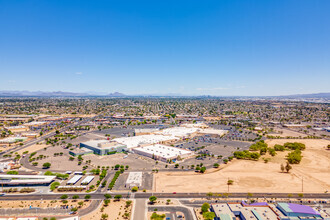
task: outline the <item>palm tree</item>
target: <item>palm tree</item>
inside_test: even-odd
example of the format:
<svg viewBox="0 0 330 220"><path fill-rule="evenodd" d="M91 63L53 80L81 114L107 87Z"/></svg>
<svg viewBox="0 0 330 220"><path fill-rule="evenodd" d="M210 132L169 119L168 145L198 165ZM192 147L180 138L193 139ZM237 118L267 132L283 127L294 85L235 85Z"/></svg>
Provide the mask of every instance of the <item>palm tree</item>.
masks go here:
<svg viewBox="0 0 330 220"><path fill-rule="evenodd" d="M228 189L228 194L229 192L229 186L232 185L233 185L234 181L229 179L228 179L227 183Z"/></svg>

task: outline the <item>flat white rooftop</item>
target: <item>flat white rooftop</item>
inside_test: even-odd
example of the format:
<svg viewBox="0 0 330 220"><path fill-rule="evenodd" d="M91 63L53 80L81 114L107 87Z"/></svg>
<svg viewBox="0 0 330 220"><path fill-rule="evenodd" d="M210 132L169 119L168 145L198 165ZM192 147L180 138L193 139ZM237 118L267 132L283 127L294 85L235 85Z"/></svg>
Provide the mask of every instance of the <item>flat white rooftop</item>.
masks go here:
<svg viewBox="0 0 330 220"><path fill-rule="evenodd" d="M191 134L196 132L199 131L199 128L193 127L174 127L172 128L167 128L162 130L158 132L156 132L157 134L168 135L178 137L183 137L191 135Z"/></svg>
<svg viewBox="0 0 330 220"><path fill-rule="evenodd" d="M6 184L38 184L49 183L53 180L54 180L56 176L40 175L0 175L0 182Z"/></svg>
<svg viewBox="0 0 330 220"><path fill-rule="evenodd" d="M89 176L85 177L82 181L81 184L89 184L94 178L94 176Z"/></svg>
<svg viewBox="0 0 330 220"><path fill-rule="evenodd" d="M185 124L180 127L176 127L164 129L158 132L155 132L155 135L156 134L168 135L182 138L180 137L185 137L189 136L194 133L212 134L216 134L221 136L227 133L228 131L216 129L208 128L201 128L204 126L200 124L196 124L196 126L194 126L191 124Z"/></svg>
<svg viewBox="0 0 330 220"><path fill-rule="evenodd" d="M153 144L158 143L164 141L174 140L178 140L178 138L173 136L168 136L151 134L149 135L145 135L130 137L128 137L116 138L112 140L127 146L127 148L133 148L138 146L142 144Z"/></svg>
<svg viewBox="0 0 330 220"><path fill-rule="evenodd" d="M3 127L8 130L15 129L24 129L27 127L25 126L22 125L18 126L13 126Z"/></svg>
<svg viewBox="0 0 330 220"><path fill-rule="evenodd" d="M193 154L193 152L191 151L186 150L168 146L159 144L154 144L156 145L152 145L141 147L135 148L134 151L141 152L151 155L153 155L168 159L171 159L179 156L184 157Z"/></svg>
<svg viewBox="0 0 330 220"><path fill-rule="evenodd" d="M28 138L26 137L6 137L8 138L0 139L0 143L11 143L15 142L19 140L23 140L24 141Z"/></svg>
<svg viewBox="0 0 330 220"><path fill-rule="evenodd" d="M76 175L72 177L67 183L68 184L74 184L78 182L82 177L82 175Z"/></svg>
<svg viewBox="0 0 330 220"><path fill-rule="evenodd" d="M124 145L115 141L103 140L91 140L89 141L83 142L81 143L89 146L90 146L94 148L101 149L109 149L121 147L125 147Z"/></svg>
<svg viewBox="0 0 330 220"><path fill-rule="evenodd" d="M135 133L151 133L161 130L158 128L144 128L140 129L135 129Z"/></svg>
<svg viewBox="0 0 330 220"><path fill-rule="evenodd" d="M228 204L228 205L232 211L241 211L246 219L260 219L261 216L261 219L277 219L277 215L267 206L243 206L240 204Z"/></svg>
<svg viewBox="0 0 330 220"><path fill-rule="evenodd" d="M26 126L34 126L46 124L48 122L40 121L32 121L34 122L30 122L23 124Z"/></svg>
<svg viewBox="0 0 330 220"><path fill-rule="evenodd" d="M209 128L205 129L200 129L199 133L209 134L213 134L221 136L229 132L225 130L222 130Z"/></svg>

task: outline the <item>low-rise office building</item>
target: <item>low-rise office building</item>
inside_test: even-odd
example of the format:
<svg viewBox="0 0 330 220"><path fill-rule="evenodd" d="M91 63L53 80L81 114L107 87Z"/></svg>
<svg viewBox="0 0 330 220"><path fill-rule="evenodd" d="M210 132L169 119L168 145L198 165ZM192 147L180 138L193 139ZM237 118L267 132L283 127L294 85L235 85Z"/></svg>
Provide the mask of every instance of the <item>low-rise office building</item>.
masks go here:
<svg viewBox="0 0 330 220"><path fill-rule="evenodd" d="M81 155L81 156L89 154L93 154L94 152L93 150L82 147L83 148L74 148L74 149L69 151L69 154L73 156L77 156Z"/></svg>
<svg viewBox="0 0 330 220"><path fill-rule="evenodd" d="M321 216L321 214L309 206L302 205L291 203L279 203L278 202L277 207L287 218L282 218L283 220L290 219L291 217L304 218L308 218L306 217L313 218L317 218L322 219Z"/></svg>
<svg viewBox="0 0 330 220"><path fill-rule="evenodd" d="M113 153L125 151L127 150L127 146L114 141L104 140L92 140L85 142L79 144L80 148L86 148L91 150L95 153L93 154L104 155L113 154Z"/></svg>

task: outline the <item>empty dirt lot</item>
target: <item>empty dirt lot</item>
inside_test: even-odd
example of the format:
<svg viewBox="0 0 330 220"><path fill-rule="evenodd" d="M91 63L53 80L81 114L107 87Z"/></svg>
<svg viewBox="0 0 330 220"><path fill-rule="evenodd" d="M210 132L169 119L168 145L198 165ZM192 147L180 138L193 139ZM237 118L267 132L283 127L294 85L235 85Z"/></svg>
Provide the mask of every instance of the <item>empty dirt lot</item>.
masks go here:
<svg viewBox="0 0 330 220"><path fill-rule="evenodd" d="M286 142L298 142L306 144L306 149L303 153L303 159L299 165L292 165L293 169L288 173L282 173L280 170L280 164L286 162L285 157L289 151L279 153L274 157L267 155L261 157L272 159L267 163L264 163L262 159L258 161L239 160L235 160L226 165L221 165L221 169L215 172L211 172L204 174L198 174L193 172L167 173L157 173L155 179L155 191L160 192L227 192L227 183L228 179L234 180L234 184L230 188L230 192L272 192L297 193L302 191L302 181L304 192L324 192L330 189L330 151L325 149L330 142L326 140L298 139L292 140L282 139L278 140L266 140L270 147L276 144L282 144Z"/></svg>

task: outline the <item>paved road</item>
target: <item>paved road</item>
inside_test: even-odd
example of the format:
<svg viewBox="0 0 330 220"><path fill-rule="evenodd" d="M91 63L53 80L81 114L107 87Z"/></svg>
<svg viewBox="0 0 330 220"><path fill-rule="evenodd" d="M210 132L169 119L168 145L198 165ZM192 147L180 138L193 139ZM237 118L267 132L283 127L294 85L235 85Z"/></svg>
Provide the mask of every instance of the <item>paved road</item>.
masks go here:
<svg viewBox="0 0 330 220"><path fill-rule="evenodd" d="M13 195L7 194L3 196L0 196L0 200L37 200L41 199L48 200L59 199L61 195L68 195L70 198L74 195L78 195L82 197L86 195L91 195L91 199L104 199L104 194L107 192L101 193L96 192L94 193L73 193L51 194L27 194L23 195L19 194ZM206 193L178 193L174 194L170 193L146 193L140 192L142 193L135 193L134 196L135 199L147 199L153 195L159 198L207 198ZM255 193L249 198L288 198L288 193ZM303 198L318 199L330 199L330 194L322 193L305 193ZM232 193L227 197L232 198L246 198L247 193ZM123 195L123 199L130 195L126 192L119 192L121 193L115 192L117 193L111 193L113 196L118 194ZM292 198L299 198L297 194L292 194ZM214 199L219 199L218 197Z"/></svg>
<svg viewBox="0 0 330 220"><path fill-rule="evenodd" d="M154 209L158 209L156 210L162 212L167 212L174 213L181 212L183 213L185 218L183 219L190 220L194 220L193 214L191 212L188 208L180 206L149 206L148 209L149 213L150 212L154 211ZM175 215L176 217L176 214Z"/></svg>
<svg viewBox="0 0 330 220"><path fill-rule="evenodd" d="M87 215L89 213L97 209L100 204L101 204L102 200L93 200L90 205L86 208L78 211L78 215L81 216Z"/></svg>
<svg viewBox="0 0 330 220"><path fill-rule="evenodd" d="M136 199L135 204L133 216L133 219L131 220L145 220L147 218L146 213L146 204L147 200L145 199Z"/></svg>

